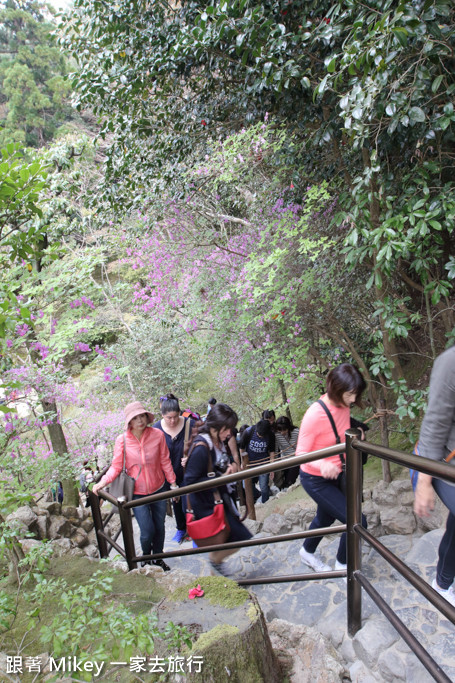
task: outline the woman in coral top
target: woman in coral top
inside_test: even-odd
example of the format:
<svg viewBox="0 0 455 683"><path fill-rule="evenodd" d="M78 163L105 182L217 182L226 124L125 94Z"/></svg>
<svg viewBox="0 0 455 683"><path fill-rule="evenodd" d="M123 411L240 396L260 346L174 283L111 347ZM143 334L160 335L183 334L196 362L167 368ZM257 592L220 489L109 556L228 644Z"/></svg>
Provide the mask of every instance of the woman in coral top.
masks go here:
<svg viewBox="0 0 455 683"><path fill-rule="evenodd" d="M300 465L300 477L303 488L317 504L317 512L309 528L314 529L330 526L337 518L341 523L346 523L346 496L340 489L340 477L342 470L342 461L339 455L329 457ZM361 396L366 387L365 381L356 367L346 362L328 372L326 392L320 399L329 411L334 421L337 433L342 441L346 430L351 426L350 408L354 405L360 405ZM304 416L300 427L296 453L300 455L332 446L336 443L336 437L329 418L323 406L316 401L309 407ZM332 571L315 552L322 538L322 536L306 538L299 552L302 562L316 571ZM339 570L346 568L346 533L341 536L334 569ZM366 518L362 515L362 524L366 527Z"/></svg>
<svg viewBox="0 0 455 683"><path fill-rule="evenodd" d="M178 488L165 437L163 432L148 425L153 422L154 416L144 408L140 402L134 402L125 406L125 433L117 437L114 448L114 456L110 468L92 490L95 494L114 480L123 468L123 451L125 443L125 458L126 470L130 476L136 477L133 500L166 490L166 479L172 489ZM139 526L142 551L144 555L159 553L163 552L165 532L166 500L132 508ZM171 568L161 559L152 562L160 567L167 572ZM150 564L150 561L144 561L141 565Z"/></svg>

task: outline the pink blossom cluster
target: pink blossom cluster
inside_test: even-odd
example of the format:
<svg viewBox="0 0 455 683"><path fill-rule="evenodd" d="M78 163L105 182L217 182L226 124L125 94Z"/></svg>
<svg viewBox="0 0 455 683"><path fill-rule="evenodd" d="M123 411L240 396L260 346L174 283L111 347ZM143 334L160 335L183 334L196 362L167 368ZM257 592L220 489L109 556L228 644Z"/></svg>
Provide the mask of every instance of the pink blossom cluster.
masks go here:
<svg viewBox="0 0 455 683"><path fill-rule="evenodd" d="M16 335L20 337L24 337L30 331L30 327L25 323L21 323L23 324L18 324L16 327Z"/></svg>
<svg viewBox="0 0 455 683"><path fill-rule="evenodd" d="M95 309L95 305L92 300L87 297L81 295L80 299L77 299L71 302L70 303L69 305L71 309L77 308L85 304L87 306L92 309Z"/></svg>
<svg viewBox="0 0 455 683"><path fill-rule="evenodd" d="M74 347L75 351L79 351L85 353L90 352L91 350L90 346L88 344L81 342L76 342L74 345Z"/></svg>

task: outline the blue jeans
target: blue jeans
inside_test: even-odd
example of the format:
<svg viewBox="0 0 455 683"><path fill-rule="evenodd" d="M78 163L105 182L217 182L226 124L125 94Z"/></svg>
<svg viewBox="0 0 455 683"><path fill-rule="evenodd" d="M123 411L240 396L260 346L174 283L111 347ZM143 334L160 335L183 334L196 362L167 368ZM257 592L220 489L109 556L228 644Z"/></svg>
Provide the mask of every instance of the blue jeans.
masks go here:
<svg viewBox="0 0 455 683"><path fill-rule="evenodd" d="M266 503L270 497L271 492L269 486L269 473L265 474L259 475L259 486L261 491L262 499L261 497L262 503Z"/></svg>
<svg viewBox="0 0 455 683"><path fill-rule="evenodd" d="M136 518L140 531L140 541L143 555L149 555L153 550L153 554L163 552L165 533L166 500L162 500L154 503L146 504L139 507L134 507L133 512ZM146 497L143 495L134 494L132 499L136 500ZM161 489L154 493L158 493L167 489L165 484Z"/></svg>
<svg viewBox="0 0 455 683"><path fill-rule="evenodd" d="M450 485L446 482L434 478L432 482L435 490L442 501L449 509L449 513L446 524L446 530L441 541L438 552L439 557L437 566L436 579L439 586L444 589L448 589L454 581L455 575L455 487Z"/></svg>
<svg viewBox="0 0 455 683"><path fill-rule="evenodd" d="M316 515L308 529L314 529L330 526L337 518L342 524L346 524L346 498L343 492L339 488L338 480L325 479L321 476L311 475L301 471L300 476L301 483L304 489L317 504L317 510ZM341 564L346 564L346 533L342 533L336 558ZM303 546L307 552L314 553L323 537L319 536L305 539ZM367 522L366 518L362 513L362 526L367 527Z"/></svg>

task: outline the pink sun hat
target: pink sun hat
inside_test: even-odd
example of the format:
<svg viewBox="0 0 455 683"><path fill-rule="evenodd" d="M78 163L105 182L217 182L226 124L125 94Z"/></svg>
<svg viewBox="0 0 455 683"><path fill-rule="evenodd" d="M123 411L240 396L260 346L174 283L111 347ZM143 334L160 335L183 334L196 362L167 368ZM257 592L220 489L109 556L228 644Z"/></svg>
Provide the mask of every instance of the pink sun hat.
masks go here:
<svg viewBox="0 0 455 683"><path fill-rule="evenodd" d="M129 404L124 408L125 422L125 431L128 429L130 421L135 417L142 414L146 414L148 422L148 425L154 421L154 417L153 413L149 412L138 400Z"/></svg>

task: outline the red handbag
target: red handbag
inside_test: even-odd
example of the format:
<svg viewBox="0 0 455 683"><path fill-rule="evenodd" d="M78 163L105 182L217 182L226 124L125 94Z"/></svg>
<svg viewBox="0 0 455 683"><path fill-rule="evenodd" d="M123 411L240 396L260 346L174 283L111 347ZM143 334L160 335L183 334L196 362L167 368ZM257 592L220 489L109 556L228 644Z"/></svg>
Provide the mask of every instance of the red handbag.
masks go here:
<svg viewBox="0 0 455 683"><path fill-rule="evenodd" d="M223 501L217 489L214 492L214 510L212 514L200 519L195 519L193 510L186 510L186 526L188 534L198 547L202 547L224 543L226 542L230 534L230 528L226 518ZM205 441L199 442L208 448L208 469L206 473L214 475L211 455L208 445ZM188 457L189 458L194 447L194 444Z"/></svg>
<svg viewBox="0 0 455 683"><path fill-rule="evenodd" d="M187 511L186 518L187 533L194 541L198 547L220 544L226 542L230 534L230 528L225 516L223 501L221 499L215 502L214 511L211 515L196 520L192 511Z"/></svg>

